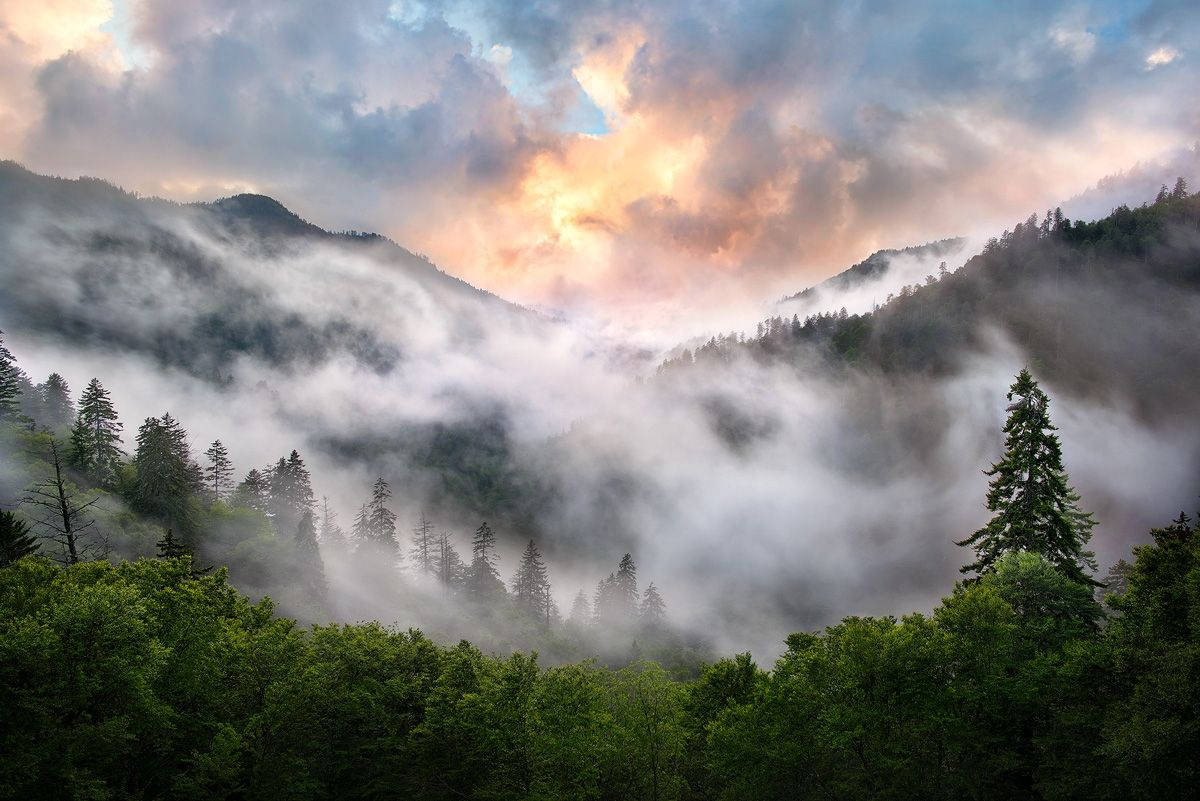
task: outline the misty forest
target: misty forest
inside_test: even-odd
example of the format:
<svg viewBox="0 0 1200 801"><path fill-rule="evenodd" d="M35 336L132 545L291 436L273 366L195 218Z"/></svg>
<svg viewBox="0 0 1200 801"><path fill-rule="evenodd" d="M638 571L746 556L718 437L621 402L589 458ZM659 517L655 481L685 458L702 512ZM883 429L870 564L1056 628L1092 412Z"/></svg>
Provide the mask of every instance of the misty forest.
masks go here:
<svg viewBox="0 0 1200 801"><path fill-rule="evenodd" d="M1200 801L1200 55L1200 13L1182 0L897 5L740 0L581 3L499 0L234 1L69 0L0 3L0 801L335 800L853 801L884 800Z"/></svg>

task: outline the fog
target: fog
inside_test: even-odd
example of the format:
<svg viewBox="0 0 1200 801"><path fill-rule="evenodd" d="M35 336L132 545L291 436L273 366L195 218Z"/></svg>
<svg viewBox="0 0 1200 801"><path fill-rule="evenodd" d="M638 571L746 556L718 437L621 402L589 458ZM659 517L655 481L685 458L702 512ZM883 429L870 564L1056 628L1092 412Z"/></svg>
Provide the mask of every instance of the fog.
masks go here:
<svg viewBox="0 0 1200 801"><path fill-rule="evenodd" d="M143 204L144 220L118 227L96 208L65 218L34 204L2 225L0 325L19 364L37 382L53 370L65 375L75 395L95 375L110 389L125 427L127 451L141 419L168 411L187 427L194 456L216 437L226 442L240 477L297 447L308 463L318 499L327 495L346 529L379 474L392 483L402 546L422 510L467 553L473 528L487 515L502 540L501 573L511 577L521 546L535 536L546 554L557 603L564 616L580 587L590 593L627 550L636 558L641 587L652 580L662 589L673 622L711 638L721 652L751 649L762 659L776 654L787 632L824 626L850 614L896 614L929 609L950 590L968 554L953 544L984 522L985 469L1001 452L1006 389L1028 356L997 331L949 377L901 377L766 365L743 358L719 370L700 367L671 380L653 375L658 360L678 343L668 335L641 333L635 345L618 340L595 320L546 317L450 282L387 245L319 237L264 240L211 227L196 209ZM1048 384L1071 480L1100 521L1092 543L1104 567L1180 508L1194 507L1200 439L1194 426L1144 419L1117 401L1063 396ZM420 432L434 425L471 434L484 424L501 427L506 470L537 477L540 489L516 500L528 507L494 517L473 498L447 497L443 477L421 461ZM329 553L336 599L348 619L371 615L440 632L454 628L424 590L402 594L364 582ZM822 307L864 309L866 298L935 271L940 259L899 261L883 285L821 295ZM259 324L254 342L212 332L228 309ZM732 442L715 423L713 409L732 410L749 434ZM965 248L947 262L955 269L973 252ZM262 338L288 346L261 348Z"/></svg>

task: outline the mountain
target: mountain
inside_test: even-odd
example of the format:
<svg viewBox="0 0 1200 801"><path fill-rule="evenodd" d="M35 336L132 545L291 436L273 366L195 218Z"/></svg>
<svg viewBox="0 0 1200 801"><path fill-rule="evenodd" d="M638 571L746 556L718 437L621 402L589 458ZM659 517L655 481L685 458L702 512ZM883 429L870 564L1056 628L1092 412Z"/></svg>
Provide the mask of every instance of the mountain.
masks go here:
<svg viewBox="0 0 1200 801"><path fill-rule="evenodd" d="M385 374L400 360L402 344L363 324L361 316L341 306L336 292L298 304L282 299L291 270L288 263L317 251L329 267L342 266L352 274L366 263L388 275L412 297L415 292L445 316L463 323L458 333L467 338L480 335L464 306L487 316L525 312L438 269L427 260L376 234L328 232L302 219L269 196L242 194L209 203L180 204L153 198L140 198L96 178L71 180L37 175L12 162L0 162L0 317L9 328L146 355L162 365L220 382L230 380L231 365L240 357L252 357L278 367L310 367L342 354ZM320 315L308 314L307 303L320 305Z"/></svg>

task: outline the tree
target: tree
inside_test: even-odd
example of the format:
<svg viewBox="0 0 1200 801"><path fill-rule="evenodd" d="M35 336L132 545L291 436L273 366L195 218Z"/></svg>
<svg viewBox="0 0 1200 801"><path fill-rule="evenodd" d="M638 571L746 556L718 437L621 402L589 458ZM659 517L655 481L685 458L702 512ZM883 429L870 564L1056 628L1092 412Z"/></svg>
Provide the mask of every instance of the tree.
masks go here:
<svg viewBox="0 0 1200 801"><path fill-rule="evenodd" d="M434 567L436 576L444 591L447 596L453 593L463 582L467 569L453 544L448 532L443 532L438 536Z"/></svg>
<svg viewBox="0 0 1200 801"><path fill-rule="evenodd" d="M257 510L265 515L269 509L268 498L269 487L267 478L257 469L251 469L234 491L230 501L235 506Z"/></svg>
<svg viewBox="0 0 1200 801"><path fill-rule="evenodd" d="M652 581L645 590L640 608L640 621L644 626L653 628L661 626L665 620L665 603Z"/></svg>
<svg viewBox="0 0 1200 801"><path fill-rule="evenodd" d="M46 382L38 387L41 398L42 417L38 422L54 431L58 430L71 424L75 416L75 411L68 384L64 378L58 373L51 373Z"/></svg>
<svg viewBox="0 0 1200 801"><path fill-rule="evenodd" d="M485 520L476 531L472 541L472 560L466 576L466 588L469 596L474 600L480 602L487 602L504 595L505 590L496 565L497 557L493 552L496 544L496 536Z"/></svg>
<svg viewBox="0 0 1200 801"><path fill-rule="evenodd" d="M327 591L327 584L323 564L318 545L313 513L307 510L302 516L298 525L295 537L298 558L299 562L298 567L300 582L305 592L306 597L320 603L324 602Z"/></svg>
<svg viewBox="0 0 1200 801"><path fill-rule="evenodd" d="M97 378L93 378L82 393L76 416L76 421L70 436L70 463L76 470L93 477L103 486L112 486L115 482L120 461L124 454L120 447L122 426L110 397Z"/></svg>
<svg viewBox="0 0 1200 801"><path fill-rule="evenodd" d="M45 479L36 483L28 490L29 494L23 502L34 508L33 516L37 524L46 532L44 536L62 546L62 552L55 558L68 565L106 556L109 549L106 541L94 533L95 521L89 515L89 511L98 504L100 497L96 495L88 496L81 493L67 480L57 442L51 437L49 445L49 456L52 473Z"/></svg>
<svg viewBox="0 0 1200 801"><path fill-rule="evenodd" d="M1077 505L1079 497L1070 486L1062 462L1061 446L1048 413L1048 399L1027 369L1023 369L1007 394L1009 415L1005 427L1005 454L984 474L992 476L987 497L987 509L995 514L986 525L958 544L974 548L976 560L960 569L965 573L974 572L980 575L993 570L998 559L1008 553L1024 551L1040 554L1071 579L1093 586L1098 584L1084 571L1085 567L1096 569L1093 555L1085 548L1095 521Z"/></svg>
<svg viewBox="0 0 1200 801"><path fill-rule="evenodd" d="M191 550L186 544L175 538L172 529L167 528L162 539L156 541L156 556L160 559L173 559L192 555Z"/></svg>
<svg viewBox="0 0 1200 801"><path fill-rule="evenodd" d="M511 585L512 595L518 607L531 617L549 624L553 609L550 585L545 564L532 538L523 553Z"/></svg>
<svg viewBox="0 0 1200 801"><path fill-rule="evenodd" d="M1178 177L1171 194L1171 198L1177 200L1186 198L1188 195L1187 181L1183 176Z"/></svg>
<svg viewBox="0 0 1200 801"><path fill-rule="evenodd" d="M322 545L336 552L341 552L346 549L347 543L345 533L337 522L337 514L329 507L328 497L322 497L322 519L319 537Z"/></svg>
<svg viewBox="0 0 1200 801"><path fill-rule="evenodd" d="M400 559L399 544L396 538L395 522L398 516L386 506L392 495L389 484L380 476L373 485L371 499L367 506L366 534L370 542L378 549L386 553L394 559Z"/></svg>
<svg viewBox="0 0 1200 801"><path fill-rule="evenodd" d="M3 331L0 331L0 421L16 419L21 393L19 381L20 372L11 353L3 344Z"/></svg>
<svg viewBox="0 0 1200 801"><path fill-rule="evenodd" d="M268 509L278 532L294 531L305 512L311 512L315 506L315 498L309 472L299 452L293 449L287 458L281 458L268 472L269 501Z"/></svg>
<svg viewBox="0 0 1200 801"><path fill-rule="evenodd" d="M229 458L227 450L219 439L213 442L204 454L209 462L204 471L206 488L214 500L224 500L229 490L233 473L233 465Z"/></svg>
<svg viewBox="0 0 1200 801"><path fill-rule="evenodd" d="M421 512L417 523L413 530L413 546L411 550L411 557L419 572L429 576L435 575L436 544L433 532L433 524L426 518L425 513Z"/></svg>
<svg viewBox="0 0 1200 801"><path fill-rule="evenodd" d="M636 567L630 553L625 553L621 560L612 586L616 608L621 617L627 620L633 620L638 614L638 592L636 576Z"/></svg>
<svg viewBox="0 0 1200 801"><path fill-rule="evenodd" d="M582 626L593 622L593 615L592 606L587 597L582 587L577 593L572 603L571 609L568 618L569 622L577 626Z"/></svg>
<svg viewBox="0 0 1200 801"><path fill-rule="evenodd" d="M168 412L160 418L147 418L139 428L136 439L137 447L133 462L136 469L136 476L132 490L132 499L135 510L185 532L190 532L193 525L189 505L190 496L201 489L199 470L191 462L185 432Z"/></svg>
<svg viewBox="0 0 1200 801"><path fill-rule="evenodd" d="M14 513L7 511L0 511L0 569L26 556L35 554L40 550L40 545L32 534L27 523L19 518Z"/></svg>

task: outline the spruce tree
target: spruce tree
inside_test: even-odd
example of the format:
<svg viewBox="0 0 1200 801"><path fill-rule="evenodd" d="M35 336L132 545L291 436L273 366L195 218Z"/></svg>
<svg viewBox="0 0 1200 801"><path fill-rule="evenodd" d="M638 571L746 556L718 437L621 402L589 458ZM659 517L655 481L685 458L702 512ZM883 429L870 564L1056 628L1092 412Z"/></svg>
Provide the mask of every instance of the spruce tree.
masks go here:
<svg viewBox="0 0 1200 801"><path fill-rule="evenodd" d="M475 532L472 542L472 560L466 576L466 589L472 599L479 602L488 602L504 595L505 589L496 565L497 557L493 552L496 545L496 536L485 520Z"/></svg>
<svg viewBox="0 0 1200 801"><path fill-rule="evenodd" d="M638 592L636 576L636 567L630 554L626 553L621 560L612 586L615 604L620 615L627 620L637 617L638 603Z"/></svg>
<svg viewBox="0 0 1200 801"><path fill-rule="evenodd" d="M190 495L200 490L199 468L191 462L185 432L174 418L168 413L159 418L147 418L139 428L136 439L137 447L133 462L137 473L132 490L132 499L135 510L185 532L191 532L193 524L189 506Z"/></svg>
<svg viewBox="0 0 1200 801"><path fill-rule="evenodd" d="M593 618L592 606L587 597L582 587L575 597L572 604L568 619L570 623L579 626L590 624Z"/></svg>
<svg viewBox="0 0 1200 801"><path fill-rule="evenodd" d="M545 564L533 540L530 540L523 554L511 584L512 596L518 607L531 617L549 624L552 611L550 585Z"/></svg>
<svg viewBox="0 0 1200 801"><path fill-rule="evenodd" d="M11 353L3 344L3 331L0 331L0 421L14 420L18 414L19 402L21 394L19 379L21 372L17 366Z"/></svg>
<svg viewBox="0 0 1200 801"><path fill-rule="evenodd" d="M388 554L395 559L399 558L399 544L396 537L395 523L397 518L395 513L388 508L387 504L391 497L390 485L380 476L373 485L371 499L368 505L366 523L367 535L376 548Z"/></svg>
<svg viewBox="0 0 1200 801"><path fill-rule="evenodd" d="M205 453L208 463L204 470L205 480L205 487L215 501L224 500L229 491L233 472L233 465L229 458L227 449L219 439L212 443Z"/></svg>
<svg viewBox="0 0 1200 801"><path fill-rule="evenodd" d="M185 556L191 556L191 551L186 544L175 538L171 528L167 528L162 539L156 541L156 556L160 559L173 559Z"/></svg>
<svg viewBox="0 0 1200 801"><path fill-rule="evenodd" d="M640 621L644 626L652 628L661 626L665 619L665 603L653 582L646 587L640 607Z"/></svg>
<svg viewBox="0 0 1200 801"><path fill-rule="evenodd" d="M298 569L300 582L308 599L315 602L319 605L324 603L327 592L327 585L322 558L319 549L313 513L305 510L298 525L295 538L298 560Z"/></svg>
<svg viewBox="0 0 1200 801"><path fill-rule="evenodd" d="M431 576L435 574L434 564L436 556L435 550L437 544L433 532L433 524L426 517L422 511L418 521L413 530L413 545L410 553L414 564L419 572L425 575Z"/></svg>
<svg viewBox="0 0 1200 801"><path fill-rule="evenodd" d="M82 393L76 416L76 421L70 436L70 464L78 471L91 476L103 486L111 486L115 484L121 458L125 455L120 446L122 426L110 397L97 378L93 378Z"/></svg>
<svg viewBox="0 0 1200 801"><path fill-rule="evenodd" d="M466 567L451 540L449 533L443 531L437 538L434 567L436 576L447 597L453 594L463 583L466 571Z"/></svg>
<svg viewBox="0 0 1200 801"><path fill-rule="evenodd" d="M1007 395L1009 415L1004 430L1006 436L1004 456L984 473L992 477L987 495L987 509L994 514L986 525L958 544L972 547L976 555L975 561L963 567L961 572L981 575L993 570L996 563L1004 554L1023 551L1040 554L1071 579L1091 585L1097 585L1084 568L1097 569L1093 556L1086 548L1095 520L1078 506L1079 497L1070 486L1062 461L1061 446L1048 412L1049 400L1027 369L1022 369Z"/></svg>
<svg viewBox="0 0 1200 801"><path fill-rule="evenodd" d="M251 469L232 494L231 499L232 506L253 509L267 515L268 509L268 479L257 469Z"/></svg>
<svg viewBox="0 0 1200 801"><path fill-rule="evenodd" d="M42 415L38 422L54 431L72 424L75 414L74 406L66 380L59 373L52 373L44 384L38 388L41 399Z"/></svg>
<svg viewBox="0 0 1200 801"><path fill-rule="evenodd" d="M33 555L39 551L40 545L27 524L13 513L8 511L0 511L0 569L26 556Z"/></svg>
<svg viewBox="0 0 1200 801"><path fill-rule="evenodd" d="M327 497L322 497L322 516L319 537L322 546L333 552L339 553L345 551L347 545L345 533L337 522L337 514L330 507Z"/></svg>
<svg viewBox="0 0 1200 801"><path fill-rule="evenodd" d="M351 532L351 539L354 541L356 548L362 549L371 541L371 536L368 507L364 503L356 515Z"/></svg>
<svg viewBox="0 0 1200 801"><path fill-rule="evenodd" d="M315 504L315 498L309 472L297 450L292 450L287 458L280 458L276 464L268 470L269 498L269 512L278 532L284 533L294 531L304 513L313 511Z"/></svg>

